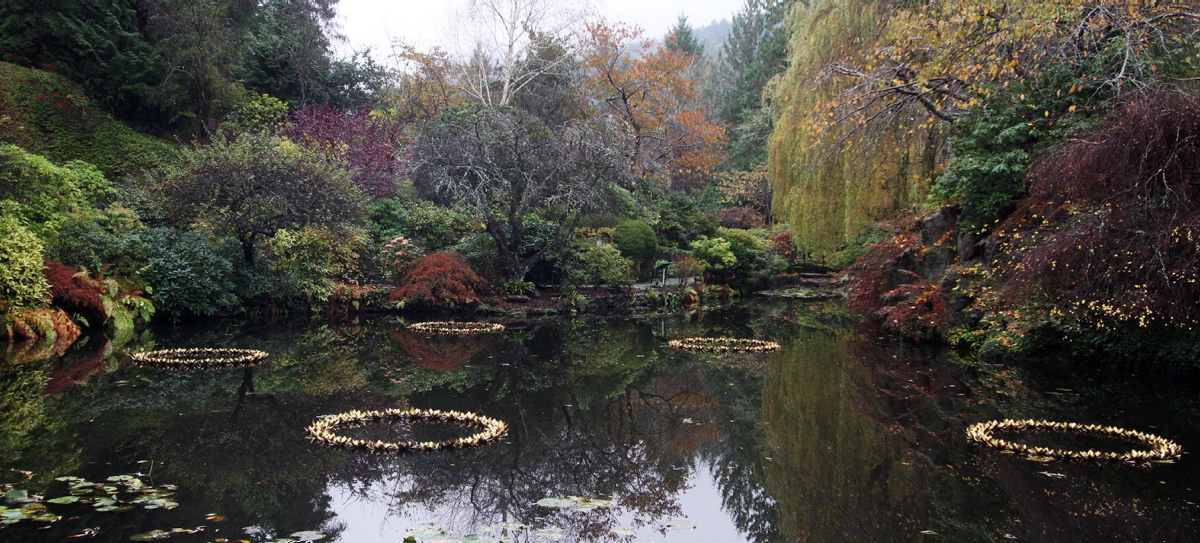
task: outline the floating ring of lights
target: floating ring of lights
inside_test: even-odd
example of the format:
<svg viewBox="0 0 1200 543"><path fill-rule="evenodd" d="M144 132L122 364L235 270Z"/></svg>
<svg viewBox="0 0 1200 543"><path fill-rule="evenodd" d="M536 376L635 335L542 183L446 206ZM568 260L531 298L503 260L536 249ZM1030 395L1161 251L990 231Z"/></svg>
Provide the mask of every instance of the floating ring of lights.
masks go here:
<svg viewBox="0 0 1200 543"><path fill-rule="evenodd" d="M467 412L393 408L380 411L364 411L354 410L321 418L306 428L310 439L332 447L381 452L421 452L426 451L466 449L499 441L507 432L507 424L496 419ZM481 432L470 436L451 440L418 442L413 441L391 442L376 440L356 439L338 435L333 431L336 427L346 425L359 425L378 422L392 422L401 420L415 420L480 428Z"/></svg>
<svg viewBox="0 0 1200 543"><path fill-rule="evenodd" d="M668 342L669 346L678 349L696 352L713 353L761 353L777 351L781 349L779 343L753 339L697 337L678 340L672 340Z"/></svg>
<svg viewBox="0 0 1200 543"><path fill-rule="evenodd" d="M467 335L485 333L492 333L503 332L505 329L504 325L496 323L462 322L447 321L441 322L433 321L435 322L428 322L416 323L409 326L410 329L426 333L452 335Z"/></svg>
<svg viewBox="0 0 1200 543"><path fill-rule="evenodd" d="M1084 460L1130 462L1161 461L1173 461L1182 454L1183 448L1171 440L1152 434L1110 426L1036 420L1021 420L1005 419L973 424L967 428L968 439L976 443L1003 451L1034 457L1041 457L1062 460ZM1068 450L1045 447L1035 447L996 438L992 435L996 430L1015 432L1059 432L1103 436L1146 445L1149 449L1124 452L1107 452L1095 450Z"/></svg>
<svg viewBox="0 0 1200 543"><path fill-rule="evenodd" d="M133 354L132 358L135 363L140 365L160 367L175 369L211 369L252 367L259 364L268 357L269 353L260 350L227 348L182 348L153 351Z"/></svg>

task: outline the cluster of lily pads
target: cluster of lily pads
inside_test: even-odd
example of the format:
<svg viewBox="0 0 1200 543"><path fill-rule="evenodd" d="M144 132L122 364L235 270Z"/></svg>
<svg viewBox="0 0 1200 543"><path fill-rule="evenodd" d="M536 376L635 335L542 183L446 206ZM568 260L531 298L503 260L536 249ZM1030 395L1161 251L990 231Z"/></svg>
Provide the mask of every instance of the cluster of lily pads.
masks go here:
<svg viewBox="0 0 1200 543"><path fill-rule="evenodd" d="M260 350L227 348L178 348L139 353L132 355L133 361L138 365L175 369L223 369L251 367L260 363L268 357L269 353Z"/></svg>
<svg viewBox="0 0 1200 543"><path fill-rule="evenodd" d="M55 480L67 484L67 494L50 498L10 484L2 485L4 505L0 506L0 524L9 525L27 521L47 523L57 522L63 517L54 511L50 506L90 505L96 512L115 512L131 510L135 508L152 509L173 509L179 505L174 500L175 487L171 485L149 485L133 474L108 477L104 482L95 482L72 476L60 477Z"/></svg>
<svg viewBox="0 0 1200 543"><path fill-rule="evenodd" d="M483 333L496 333L505 331L505 325L494 323L464 322L448 321L433 321L429 322L416 323L409 326L411 330L434 334L457 335L467 335Z"/></svg>
<svg viewBox="0 0 1200 543"><path fill-rule="evenodd" d="M1124 462L1169 462L1178 458L1183 452L1182 447L1171 440L1152 434L1110 426L1039 420L1022 420L1004 419L973 424L967 428L968 439L973 442L1005 452L1018 454L1030 457L1063 460L1113 461ZM997 438L992 434L997 431L1018 432L1051 432L1072 433L1108 437L1146 445L1149 449L1124 452L1110 452L1094 450L1068 450L1015 443Z"/></svg>
<svg viewBox="0 0 1200 543"><path fill-rule="evenodd" d="M672 340L667 343L670 347L687 351L719 354L728 353L761 353L777 351L782 348L778 343L761 340L720 337L694 337L677 340Z"/></svg>
<svg viewBox="0 0 1200 543"><path fill-rule="evenodd" d="M306 428L310 439L334 447L383 452L420 452L438 450L450 450L470 448L499 441L507 432L507 424L499 420L469 412L443 411L428 409L393 409L365 411L354 410L321 418ZM337 426L400 421L418 421L447 424L454 424L483 429L478 434L451 440L417 442L413 441L391 442L376 440L355 439L338 435L333 431Z"/></svg>

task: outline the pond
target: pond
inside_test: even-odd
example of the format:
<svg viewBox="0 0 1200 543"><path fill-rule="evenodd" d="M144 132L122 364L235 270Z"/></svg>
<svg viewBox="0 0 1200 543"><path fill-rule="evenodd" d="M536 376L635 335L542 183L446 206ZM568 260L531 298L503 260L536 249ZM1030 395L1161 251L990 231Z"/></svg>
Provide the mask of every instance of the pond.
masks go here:
<svg viewBox="0 0 1200 543"><path fill-rule="evenodd" d="M10 351L0 374L0 460L5 488L0 541L24 542L165 540L183 542L319 540L348 542L459 541L761 542L828 541L1195 541L1200 466L1187 454L1179 463L1146 467L1029 461L978 449L964 438L968 423L994 418L1031 417L1117 425L1165 435L1196 451L1200 408L1190 379L1135 376L1129 368L1065 372L1049 363L988 369L963 362L954 354L881 338L851 318L838 302L757 300L706 312L628 319L512 323L504 334L431 338L408 330L396 316L341 324L206 323L157 328L133 338L90 337L59 357L35 350ZM506 421L510 432L501 443L469 450L413 454L370 454L327 448L306 440L305 427L321 416L350 410L411 407L469 411ZM187 371L140 368L129 361L128 352L199 345L269 350L270 361L254 369ZM670 349L666 340L694 335L772 339L784 347L780 352L746 355L695 354ZM449 439L471 431L421 424L346 429L346 435L376 439Z"/></svg>

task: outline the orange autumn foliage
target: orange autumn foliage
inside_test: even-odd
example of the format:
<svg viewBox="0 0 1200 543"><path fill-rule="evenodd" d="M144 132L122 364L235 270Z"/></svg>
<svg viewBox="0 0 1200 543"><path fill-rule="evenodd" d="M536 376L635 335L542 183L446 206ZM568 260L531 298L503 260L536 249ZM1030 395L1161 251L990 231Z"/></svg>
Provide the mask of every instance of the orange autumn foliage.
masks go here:
<svg viewBox="0 0 1200 543"><path fill-rule="evenodd" d="M451 306L472 304L480 302L477 290L486 287L486 282L467 266L460 253L434 253L417 260L400 285L390 293L389 299L395 301L401 300L434 306L443 305Z"/></svg>
<svg viewBox="0 0 1200 543"><path fill-rule="evenodd" d="M641 176L665 176L677 185L691 186L710 173L724 158L725 127L711 121L700 104L702 83L692 70L695 57L659 45L643 38L641 29L624 25L593 24L588 26L588 35L583 62L587 75L585 82L588 94L603 104L604 113L615 115L624 120L633 132L635 141L635 170Z"/></svg>

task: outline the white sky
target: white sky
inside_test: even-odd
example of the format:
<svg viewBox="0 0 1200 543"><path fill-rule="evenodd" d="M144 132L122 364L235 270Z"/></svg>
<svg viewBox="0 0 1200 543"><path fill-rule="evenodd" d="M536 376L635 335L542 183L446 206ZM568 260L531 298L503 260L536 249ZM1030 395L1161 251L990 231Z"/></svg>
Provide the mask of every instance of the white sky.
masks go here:
<svg viewBox="0 0 1200 543"><path fill-rule="evenodd" d="M338 49L343 52L371 47L377 60L383 60L389 50L389 38L399 38L424 50L436 45L449 45L444 38L448 24L448 15L458 3L451 0L340 0L337 5L342 33L348 38L348 43L339 45ZM674 23L680 14L686 15L691 25L698 28L723 19L729 19L743 4L745 0L591 0L599 12L607 21L619 21L639 26L646 30L644 37L660 39Z"/></svg>

